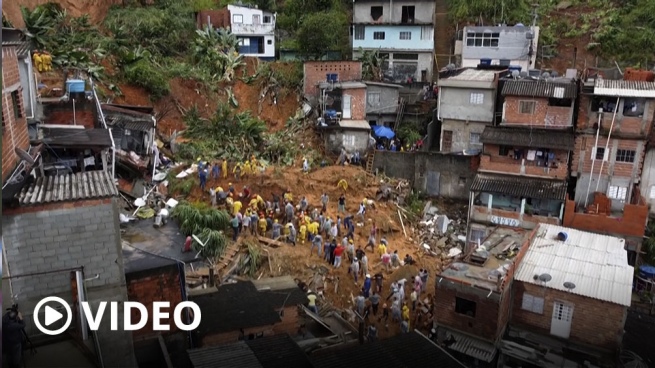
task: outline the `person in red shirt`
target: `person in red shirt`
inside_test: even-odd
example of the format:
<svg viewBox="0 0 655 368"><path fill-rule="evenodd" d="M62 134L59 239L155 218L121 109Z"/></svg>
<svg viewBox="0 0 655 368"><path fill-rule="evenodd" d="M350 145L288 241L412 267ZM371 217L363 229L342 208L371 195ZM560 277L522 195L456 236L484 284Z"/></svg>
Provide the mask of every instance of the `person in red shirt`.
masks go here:
<svg viewBox="0 0 655 368"><path fill-rule="evenodd" d="M335 257L335 261L334 266L335 268L339 268L341 264L342 259L342 255L345 250L345 246L344 248L340 243L335 249L334 253Z"/></svg>
<svg viewBox="0 0 655 368"><path fill-rule="evenodd" d="M183 249L182 247L182 252L185 253L189 252L193 249L191 248L192 244L192 237L188 235L185 241Z"/></svg>

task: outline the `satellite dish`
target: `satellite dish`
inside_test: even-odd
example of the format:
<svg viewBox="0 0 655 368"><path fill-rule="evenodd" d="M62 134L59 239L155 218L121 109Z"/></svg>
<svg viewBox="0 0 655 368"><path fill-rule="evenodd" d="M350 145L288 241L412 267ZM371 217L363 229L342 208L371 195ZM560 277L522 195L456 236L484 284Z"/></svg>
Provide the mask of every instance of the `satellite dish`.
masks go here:
<svg viewBox="0 0 655 368"><path fill-rule="evenodd" d="M559 74L555 71L554 70L551 74L553 78L555 78L559 77Z"/></svg>
<svg viewBox="0 0 655 368"><path fill-rule="evenodd" d="M576 285L574 283L570 282L564 282L563 286L570 291L576 287Z"/></svg>
<svg viewBox="0 0 655 368"><path fill-rule="evenodd" d="M30 165L34 165L35 163L34 159L31 157L29 153L22 149L18 147L15 147L14 152L15 150L16 155L20 157L21 160L29 164Z"/></svg>
<svg viewBox="0 0 655 368"><path fill-rule="evenodd" d="M542 78L550 78L550 76L551 76L549 72L545 72L542 74Z"/></svg>
<svg viewBox="0 0 655 368"><path fill-rule="evenodd" d="M517 70L513 70L511 73L512 77L516 79L520 76L520 72Z"/></svg>
<svg viewBox="0 0 655 368"><path fill-rule="evenodd" d="M528 71L520 71L519 75L520 75L521 78L527 78L529 75Z"/></svg>
<svg viewBox="0 0 655 368"><path fill-rule="evenodd" d="M545 274L541 274L538 278L541 282L546 283L552 280L552 276L550 274L544 273Z"/></svg>
<svg viewBox="0 0 655 368"><path fill-rule="evenodd" d="M451 71L456 69L456 68L455 64L451 64L453 63L449 64L446 67L447 70Z"/></svg>

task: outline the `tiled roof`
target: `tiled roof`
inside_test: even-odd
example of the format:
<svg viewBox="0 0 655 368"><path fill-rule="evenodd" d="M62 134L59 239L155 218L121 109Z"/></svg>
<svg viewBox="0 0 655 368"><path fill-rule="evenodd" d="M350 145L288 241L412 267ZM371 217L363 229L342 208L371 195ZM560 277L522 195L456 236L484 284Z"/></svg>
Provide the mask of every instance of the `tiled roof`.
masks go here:
<svg viewBox="0 0 655 368"><path fill-rule="evenodd" d="M480 192L497 193L521 197L525 197L537 199L542 199L565 200L567 189L567 183L564 181L530 178L517 176L481 174L477 174L471 186L470 190L474 192Z"/></svg>
<svg viewBox="0 0 655 368"><path fill-rule="evenodd" d="M554 225L540 224L537 233L515 274L515 280L533 284L630 307L634 272L634 268L628 264L625 246L625 240L615 237L586 232ZM553 278L545 284L535 279L534 275L548 274ZM557 240L557 235L561 232L566 233L568 238L564 241ZM563 285L568 282L576 286L569 290Z"/></svg>
<svg viewBox="0 0 655 368"><path fill-rule="evenodd" d="M574 83L562 83L545 81L523 80L506 80L502 90L502 95L507 96L516 96L535 97L548 98L571 99L575 99L577 94L577 85Z"/></svg>
<svg viewBox="0 0 655 368"><path fill-rule="evenodd" d="M415 331L394 336L377 342L351 346L323 353L316 353L311 356L315 368L336 368L388 367L401 368L430 367L449 368L463 368L467 366L457 360L440 347L429 340L421 334Z"/></svg>
<svg viewBox="0 0 655 368"><path fill-rule="evenodd" d="M568 150L573 150L575 143L574 135L572 131L568 131L541 129L518 128L510 127L494 127L486 126L480 138L481 142L487 144L495 144L516 147L541 148Z"/></svg>
<svg viewBox="0 0 655 368"><path fill-rule="evenodd" d="M655 98L655 82L637 81L613 80L599 78L595 80L594 95L610 96L617 97L632 97Z"/></svg>
<svg viewBox="0 0 655 368"><path fill-rule="evenodd" d="M113 180L109 174L103 170L91 171L63 175L39 177L33 182L25 187L17 196L18 200L21 205L30 205L81 200L88 199L103 198L117 196L118 192Z"/></svg>
<svg viewBox="0 0 655 368"><path fill-rule="evenodd" d="M455 341L446 348L486 362L491 362L494 358L497 352L496 347L492 344L458 332L439 326L439 332L443 332L446 337L445 339L451 339Z"/></svg>
<svg viewBox="0 0 655 368"><path fill-rule="evenodd" d="M189 350L188 354L194 368L232 367L263 368L256 357L254 353L243 340L233 344L209 347Z"/></svg>
<svg viewBox="0 0 655 368"><path fill-rule="evenodd" d="M49 147L62 147L75 148L98 147L111 147L112 144L109 130L100 128L84 129L56 128L49 128L41 127L39 134L39 140Z"/></svg>

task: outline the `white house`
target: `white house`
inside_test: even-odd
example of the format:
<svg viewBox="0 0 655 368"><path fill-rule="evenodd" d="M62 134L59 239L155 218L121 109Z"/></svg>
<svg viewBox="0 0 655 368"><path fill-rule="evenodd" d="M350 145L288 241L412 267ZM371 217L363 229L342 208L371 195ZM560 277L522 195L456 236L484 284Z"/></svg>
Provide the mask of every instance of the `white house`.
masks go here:
<svg viewBox="0 0 655 368"><path fill-rule="evenodd" d="M240 40L239 53L246 56L258 57L267 60L275 60L275 30L276 14L264 11L255 6L243 5L228 5L228 9L230 13L231 32Z"/></svg>
<svg viewBox="0 0 655 368"><path fill-rule="evenodd" d="M463 29L462 40L456 41L455 54L461 55L461 67L476 67L484 59L490 60L491 65L520 66L522 71L527 71L535 68L539 34L539 27L518 24L514 26L468 26Z"/></svg>

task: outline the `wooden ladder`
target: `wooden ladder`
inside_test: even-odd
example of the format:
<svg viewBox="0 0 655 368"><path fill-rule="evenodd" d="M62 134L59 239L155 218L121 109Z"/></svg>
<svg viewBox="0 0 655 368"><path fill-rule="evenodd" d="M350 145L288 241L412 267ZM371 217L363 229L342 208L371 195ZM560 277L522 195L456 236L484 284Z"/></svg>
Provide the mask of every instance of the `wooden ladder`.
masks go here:
<svg viewBox="0 0 655 368"><path fill-rule="evenodd" d="M230 244L225 250L221 256L219 260L215 265L214 270L215 268L215 275L221 276L225 270L232 262L235 257L239 252L240 248L240 242L238 241Z"/></svg>
<svg viewBox="0 0 655 368"><path fill-rule="evenodd" d="M397 131L398 128L403 119L407 101L403 98L401 98L400 101L400 105L399 105L397 114L394 126L394 131Z"/></svg>
<svg viewBox="0 0 655 368"><path fill-rule="evenodd" d="M366 168L366 172L369 174L373 175L373 169L374 159L376 150L374 147L370 152L367 159Z"/></svg>

